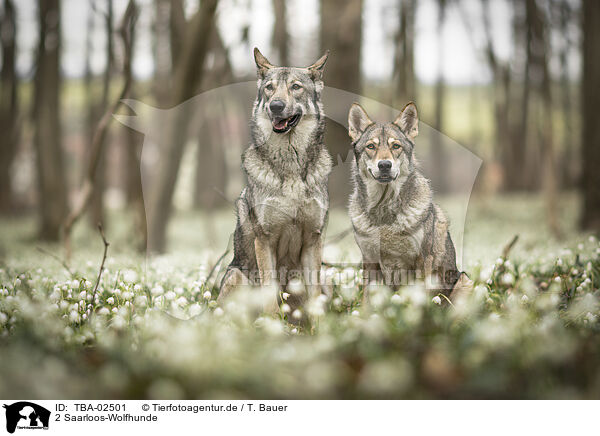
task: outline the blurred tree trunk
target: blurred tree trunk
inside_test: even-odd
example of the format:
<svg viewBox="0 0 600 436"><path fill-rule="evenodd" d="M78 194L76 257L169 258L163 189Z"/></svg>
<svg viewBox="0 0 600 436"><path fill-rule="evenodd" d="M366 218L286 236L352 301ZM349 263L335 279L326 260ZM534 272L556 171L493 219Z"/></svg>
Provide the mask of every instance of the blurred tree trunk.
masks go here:
<svg viewBox="0 0 600 436"><path fill-rule="evenodd" d="M0 23L0 41L2 52L2 70L0 74L0 132L3 132L0 136L0 213L10 213L13 209L11 167L16 153L20 130L18 124L18 80L16 72L16 37L17 27L14 4L11 0L4 0L2 17Z"/></svg>
<svg viewBox="0 0 600 436"><path fill-rule="evenodd" d="M60 20L60 0L40 0L38 4L39 20L39 39L37 57L37 67L34 80L34 104L35 144L37 155L38 187L40 220L40 238L48 240L58 240L61 223L65 217L67 209L67 196L61 142L61 133L59 96L61 87L60 68L60 47L61 43Z"/></svg>
<svg viewBox="0 0 600 436"><path fill-rule="evenodd" d="M286 19L286 5L285 0L273 0L273 4L275 19L272 41L272 44L277 50L279 58L278 61L281 66L290 66L289 53L289 37Z"/></svg>
<svg viewBox="0 0 600 436"><path fill-rule="evenodd" d="M563 165L561 166L562 172L561 176L563 188L572 188L577 186L578 178L578 170L580 166L578 160L578 138L575 138L574 131L574 114L570 79L569 75L568 56L573 47L570 34L569 27L573 18L573 12L569 3L567 0L561 0L556 6L558 9L558 24L562 39L562 43L558 55L560 63L560 82L562 109L564 124L561 159Z"/></svg>
<svg viewBox="0 0 600 436"><path fill-rule="evenodd" d="M593 0L583 0L582 8L583 22L583 46L582 50L583 66L583 74L581 88L583 125L582 134L582 149L583 175L582 179L583 201L582 228L600 232L600 124L598 120L598 109L600 105L600 57L598 53L600 49L600 2Z"/></svg>
<svg viewBox="0 0 600 436"><path fill-rule="evenodd" d="M105 18L106 46L106 65L103 77L102 99L100 109L94 111L96 115L94 118L94 125L96 125L99 119L104 113L108 105L109 94L114 62L114 41L113 34L114 30L113 19L114 15L113 8L113 0L106 0L107 4L107 12ZM104 213L103 198L105 189L106 157L107 153L102 153L95 175L95 186L90 205L90 218L92 226L96 227L97 223L102 222L105 228L107 227L104 221Z"/></svg>
<svg viewBox="0 0 600 436"><path fill-rule="evenodd" d="M400 110L407 102L417 100L416 92L414 66L415 15L416 15L416 0L399 0L399 27L395 37L394 45L395 47L393 73L393 82L395 89L391 97L391 104Z"/></svg>
<svg viewBox="0 0 600 436"><path fill-rule="evenodd" d="M145 251L147 244L147 231L146 218L141 175L141 155L144 137L141 133L129 128L124 128L125 163L122 168L124 172L125 190L126 202L133 215L135 247L140 251ZM136 27L132 26L130 32L130 55L124 59L125 63L123 67L124 71L132 71L132 65L135 54ZM136 99L135 84L135 80L132 76L129 94L129 99Z"/></svg>
<svg viewBox="0 0 600 436"><path fill-rule="evenodd" d="M435 187L438 192L444 192L449 189L447 173L448 165L446 154L442 146L443 116L444 111L445 99L444 67L443 30L445 21L446 7L446 0L438 0L437 39L438 52L437 55L437 79L435 87L435 113L434 128L436 131L432 136L432 170L436 177L436 185Z"/></svg>
<svg viewBox="0 0 600 436"><path fill-rule="evenodd" d="M326 66L324 81L325 85L360 95L361 91L360 68L362 32L362 0L321 0L321 23L320 30L321 52L330 49L335 60ZM334 165L338 166L334 171L339 170L340 159L344 162L351 150L350 141L345 127L327 119L325 142L334 160ZM329 192L332 206L341 206L346 204L350 191L350 185L346 183L336 183L330 179Z"/></svg>
<svg viewBox="0 0 600 436"><path fill-rule="evenodd" d="M171 5L170 0L155 0L155 11L152 26L152 48L155 74L152 81L152 90L159 107L163 107L168 105L170 77L172 68L171 49L170 26L170 17Z"/></svg>
<svg viewBox="0 0 600 436"><path fill-rule="evenodd" d="M546 204L546 216L549 228L555 237L560 237L560 232L558 220L558 202L557 171L554 150L554 130L552 118L552 103L551 80L549 68L550 49L548 21L543 11L539 9L536 0L526 0L526 11L528 31L530 38L528 49L529 74L531 81L539 96L541 105L538 112L538 134L541 147L542 161L542 183Z"/></svg>
<svg viewBox="0 0 600 436"><path fill-rule="evenodd" d="M482 18L485 35L485 53L493 78L494 122L495 148L504 171L505 187L506 185L513 158L511 154L512 149L510 136L509 111L511 83L510 65L501 61L496 55L493 44L493 40L491 32L491 20L489 6L489 0L482 0Z"/></svg>
<svg viewBox="0 0 600 436"><path fill-rule="evenodd" d="M94 89L94 79L91 64L91 58L94 50L92 41L95 30L95 16L96 12L95 3L92 3L88 11L85 47L85 61L84 86L86 98L87 112L85 122L85 143L88 148L84 155L84 159L90 154L89 145L92 142L96 123L99 117L98 112L98 106ZM94 226L97 225L98 221L90 223Z"/></svg>
<svg viewBox="0 0 600 436"><path fill-rule="evenodd" d="M195 187L193 195L193 207L208 210L224 205L227 201L224 196L227 180L227 168L225 160L225 153L223 141L224 135L222 130L227 127L222 125L221 121L228 118L224 104L221 102L208 113L203 113L198 141L195 180ZM207 70L201 87L202 91L213 89L231 83L233 79L233 74L228 52L223 43L216 26L211 33L211 58L214 64Z"/></svg>
<svg viewBox="0 0 600 436"><path fill-rule="evenodd" d="M188 128L191 112L187 111L173 111L175 119L169 120L168 130L165 137L169 139L160 145L164 148L161 151L162 158L150 194L150 201L147 205L148 233L148 251L153 252L164 252L166 248L166 231L172 208L172 200L176 181L188 133ZM214 23L217 0L203 0L200 5L200 9L186 26L185 37L175 71L172 94L172 106L179 104L193 96L202 80L204 60L208 51L210 37Z"/></svg>
<svg viewBox="0 0 600 436"><path fill-rule="evenodd" d="M172 68L174 68L178 63L186 32L187 23L185 17L183 0L170 0L169 23L171 57Z"/></svg>
<svg viewBox="0 0 600 436"><path fill-rule="evenodd" d="M515 52L519 52L520 47L525 47L523 53L519 53L523 59L521 90L520 99L516 96L514 101L508 101L507 105L514 107L514 111L508 110L509 124L510 130L505 133L510 139L507 143L508 149L504 160L506 174L505 189L509 191L517 191L535 187L540 173L532 167L537 166L537 159L531 159L533 144L528 141L530 101L530 68L532 57L532 32L531 21L525 7L519 3L515 3L513 9L513 28ZM509 115L514 112L517 116L512 119L512 124Z"/></svg>

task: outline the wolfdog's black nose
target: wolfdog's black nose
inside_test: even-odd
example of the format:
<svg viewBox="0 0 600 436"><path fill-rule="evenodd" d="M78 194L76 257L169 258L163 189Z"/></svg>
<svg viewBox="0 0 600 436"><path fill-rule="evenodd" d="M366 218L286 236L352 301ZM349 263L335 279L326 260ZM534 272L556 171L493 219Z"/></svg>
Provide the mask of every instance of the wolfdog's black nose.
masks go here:
<svg viewBox="0 0 600 436"><path fill-rule="evenodd" d="M390 170L392 167L392 162L389 160L382 160L378 162L378 166L379 170L384 171Z"/></svg>
<svg viewBox="0 0 600 436"><path fill-rule="evenodd" d="M284 110L286 105L284 101L280 100L274 100L269 104L270 109L273 114L279 114Z"/></svg>

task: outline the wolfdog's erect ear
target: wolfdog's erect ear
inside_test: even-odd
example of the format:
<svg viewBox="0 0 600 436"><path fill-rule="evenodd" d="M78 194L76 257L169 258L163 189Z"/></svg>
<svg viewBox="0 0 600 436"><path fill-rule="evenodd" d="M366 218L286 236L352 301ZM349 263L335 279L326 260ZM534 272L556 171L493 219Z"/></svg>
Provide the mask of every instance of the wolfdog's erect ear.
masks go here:
<svg viewBox="0 0 600 436"><path fill-rule="evenodd" d="M260 77L263 77L266 71L271 68L274 68L274 64L273 66L262 54L256 46L254 49L254 56L257 67L258 73Z"/></svg>
<svg viewBox="0 0 600 436"><path fill-rule="evenodd" d="M348 117L349 133L353 143L357 141L364 132L368 126L374 123L369 117L365 110L357 103L353 103L350 109Z"/></svg>
<svg viewBox="0 0 600 436"><path fill-rule="evenodd" d="M403 109L396 119L395 118L394 124L397 125L412 141L418 134L418 115L416 106L414 102L409 102Z"/></svg>
<svg viewBox="0 0 600 436"><path fill-rule="evenodd" d="M319 58L315 63L308 67L309 72L313 80L321 80L324 67L329 55L329 50L327 50L324 55Z"/></svg>

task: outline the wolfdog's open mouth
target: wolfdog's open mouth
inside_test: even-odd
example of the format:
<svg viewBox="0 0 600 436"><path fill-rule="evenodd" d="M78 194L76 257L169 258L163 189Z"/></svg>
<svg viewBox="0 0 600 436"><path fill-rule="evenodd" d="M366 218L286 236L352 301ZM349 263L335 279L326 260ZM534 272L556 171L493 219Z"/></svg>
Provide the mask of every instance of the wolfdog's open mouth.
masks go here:
<svg viewBox="0 0 600 436"><path fill-rule="evenodd" d="M300 119L301 114L296 114L288 118L281 119L277 118L273 119L272 123L273 127L273 131L277 133L285 133L297 125Z"/></svg>
<svg viewBox="0 0 600 436"><path fill-rule="evenodd" d="M374 175L370 168L368 169L370 173L375 180L380 183L389 183L395 180L398 176L398 174L395 175L397 176L392 177L391 174L386 174L378 176Z"/></svg>

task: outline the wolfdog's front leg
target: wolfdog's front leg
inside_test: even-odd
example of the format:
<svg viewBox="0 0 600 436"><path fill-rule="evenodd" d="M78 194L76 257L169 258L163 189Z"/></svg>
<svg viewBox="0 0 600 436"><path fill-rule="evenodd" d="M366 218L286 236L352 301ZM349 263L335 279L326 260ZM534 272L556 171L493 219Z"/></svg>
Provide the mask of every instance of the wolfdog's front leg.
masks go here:
<svg viewBox="0 0 600 436"><path fill-rule="evenodd" d="M310 241L305 241L301 254L301 261L305 283L308 293L309 298L313 298L321 294L320 274L322 257L322 246L321 235L320 233L313 236Z"/></svg>
<svg viewBox="0 0 600 436"><path fill-rule="evenodd" d="M279 289L276 278L276 263L274 251L271 246L270 241L265 236L257 236L254 241L256 258L260 276L261 285L263 288L263 292L269 292L268 298L265 299L263 306L264 311L270 313L276 313L278 310L277 298Z"/></svg>

